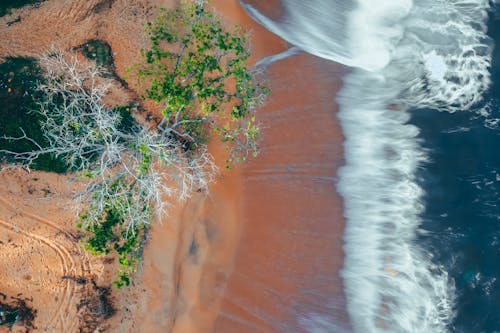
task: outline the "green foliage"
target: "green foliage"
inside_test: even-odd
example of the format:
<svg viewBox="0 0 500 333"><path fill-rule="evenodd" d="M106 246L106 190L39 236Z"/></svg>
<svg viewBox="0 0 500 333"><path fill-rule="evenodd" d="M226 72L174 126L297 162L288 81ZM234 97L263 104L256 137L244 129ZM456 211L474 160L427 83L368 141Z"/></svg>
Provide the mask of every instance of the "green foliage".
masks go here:
<svg viewBox="0 0 500 333"><path fill-rule="evenodd" d="M255 74L246 67L249 56L248 37L238 29L227 30L218 18L206 10L200 2L184 1L180 7L171 11L163 10L160 17L148 27L151 44L149 49L143 51L144 64L136 66L138 77L147 88L144 97L162 105L164 118L156 130L137 123L130 113L130 105L109 110L101 101L107 90L93 78L104 75L102 70L92 67L80 69L65 60L63 55L55 53L41 58L40 63L54 71L47 70L43 84L37 85L44 93L34 105L40 109L32 115L45 117L39 132L27 130L26 150L38 157L29 145L48 139L51 149L39 149L39 154L49 151L54 152L82 179L86 180L86 187L80 198L86 206L78 227L86 232L84 248L94 255L116 255L119 266L115 287L121 288L130 284L139 264L143 244L149 223L164 210L166 198L186 199L193 190L206 189L213 178L215 168L204 144L214 132L226 145L229 156L228 163L246 159L249 153L256 154L259 131L253 113L268 94L268 89L256 80ZM98 42L83 45L83 51L99 65L105 65L109 58L108 50ZM6 77L0 83L0 94L13 80ZM5 130L1 134L16 137L20 135ZM20 124L7 122L17 131ZM24 125L38 125L39 121L32 121ZM29 155L12 154L17 158ZM25 96L26 90L16 96ZM28 157L26 165L32 165ZM30 90L36 85L29 83Z"/></svg>
<svg viewBox="0 0 500 333"><path fill-rule="evenodd" d="M116 254L119 266L117 276L113 284L118 288L130 285L133 275L136 271L140 261L143 240L147 231L145 224L133 223L130 219L130 209L139 211L151 219L149 203L143 201L139 210L135 205L133 196L138 189L135 182L130 183L126 176L122 176L102 186L106 188L105 194L97 190L94 196L95 200L87 208L86 212L80 216L81 222L78 226L87 232L84 242L84 248L95 256ZM144 144L138 144L129 148L137 152L138 165L137 170L131 169L138 177L147 177L147 173L151 170L154 161L148 146ZM117 126L120 132L134 135L138 124L131 114L132 105L113 108L110 112L120 114L120 120ZM98 171L87 168L81 175L92 181L98 176ZM103 205L100 209L96 204Z"/></svg>
<svg viewBox="0 0 500 333"><path fill-rule="evenodd" d="M95 256L106 255L114 253L117 255L119 266L117 278L113 283L117 288L121 288L130 284L132 280L132 275L137 271L137 267L140 261L143 240L147 230L145 225L127 225L127 212L122 210L122 206L112 199L105 201L105 208L104 212L100 217L100 223L88 223L92 207L85 213L80 216L82 222L80 226L85 225L85 231L87 231L87 236L85 240L84 248ZM115 190L120 190L117 185Z"/></svg>
<svg viewBox="0 0 500 333"><path fill-rule="evenodd" d="M245 160L249 152L256 156L259 131L253 112L261 104L268 93L268 89L257 81L254 74L245 66L249 56L247 36L237 29L227 30L218 18L197 3L185 1L178 8L170 11L163 9L161 15L148 28L151 45L149 49L143 51L144 63L135 68L141 83L147 86L144 98L152 100L162 105L164 118L159 129L166 131L184 144L184 149L195 157L197 148L204 144L213 132L227 145L227 150L230 155L227 166L236 161ZM133 158L137 163L129 171L135 181L129 182L126 175L104 186L106 195L95 200L100 206L90 205L82 218L82 224L89 234L85 247L92 253L99 255L116 254L120 268L114 285L119 288L129 285L139 262L141 248L147 223L132 223L130 209L144 221L152 218L152 208L149 202L137 202L134 198L144 197L136 185L147 180L154 168L169 164L172 159L171 152L159 150L142 140L130 144L130 149L134 151ZM124 120L127 113L123 109L116 109ZM96 175L89 169L86 176L92 180ZM101 191L96 189L96 197Z"/></svg>
<svg viewBox="0 0 500 333"><path fill-rule="evenodd" d="M86 241L85 249L95 255L109 254L112 248L110 245L115 242L119 239L115 232L117 225L121 224L121 217L118 213L111 209L108 209L103 217L103 221L99 224L91 225L86 230L92 233ZM88 217L85 215L81 215L82 220L84 220Z"/></svg>
<svg viewBox="0 0 500 333"><path fill-rule="evenodd" d="M230 148L232 158L243 159L249 150L255 154L257 150L258 128L251 114L263 101L269 91L265 86L257 82L254 73L247 68L246 63L249 57L248 37L238 29L227 30L215 15L207 11L203 5L190 1L184 1L179 8L172 10L162 10L162 14L148 27L151 45L148 50L143 51L144 64L135 68L142 83L147 85L145 97L163 105L163 111L165 118L178 135L184 139L188 138L194 146L204 143L213 130Z"/></svg>

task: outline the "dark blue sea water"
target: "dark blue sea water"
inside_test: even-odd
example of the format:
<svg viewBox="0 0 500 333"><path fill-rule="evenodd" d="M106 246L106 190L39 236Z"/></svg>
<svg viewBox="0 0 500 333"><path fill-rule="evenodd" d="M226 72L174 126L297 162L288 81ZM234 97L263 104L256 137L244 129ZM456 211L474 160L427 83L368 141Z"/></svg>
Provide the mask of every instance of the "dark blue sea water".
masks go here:
<svg viewBox="0 0 500 333"><path fill-rule="evenodd" d="M491 14L488 33L495 43L493 65L491 70L493 83L486 95L484 101L472 109L454 113L440 112L433 110L413 110L411 122L420 129L421 144L426 151L429 161L420 167L418 180L425 192L424 201L425 210L422 216L422 223L417 241L427 252L433 255L433 262L444 267L456 287L456 316L449 331L460 333L500 332L500 158L500 121L497 125L500 118L500 18Z"/></svg>

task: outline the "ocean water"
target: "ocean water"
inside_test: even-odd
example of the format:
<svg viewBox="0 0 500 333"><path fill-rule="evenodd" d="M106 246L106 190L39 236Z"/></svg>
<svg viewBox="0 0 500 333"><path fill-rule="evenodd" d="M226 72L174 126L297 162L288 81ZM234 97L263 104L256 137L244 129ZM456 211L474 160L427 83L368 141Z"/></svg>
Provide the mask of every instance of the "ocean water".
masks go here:
<svg viewBox="0 0 500 333"><path fill-rule="evenodd" d="M341 273L348 303L350 326L332 322L327 318L306 314L308 332L422 332L500 332L500 266L498 262L500 247L500 214L498 194L500 187L500 159L496 148L500 142L500 92L500 52L494 43L500 44L497 3L486 0L387 0L376 3L372 0L282 0L283 15L278 21L271 20L251 6L243 3L245 10L268 29L304 51L352 67L336 100L340 106L339 118L345 138L344 146L346 165L340 169L337 189L344 198L344 213L347 223L344 238L345 262Z"/></svg>
<svg viewBox="0 0 500 333"><path fill-rule="evenodd" d="M489 25L488 34L495 42L491 72L492 86L483 95L484 100L473 107L457 113L437 112L430 109L421 109L412 111L411 123L420 128L421 145L427 152L428 160L418 172L418 182L424 190L423 203L425 209L421 216L422 222L416 242L433 255L432 262L445 268L455 285L455 317L448 329L452 332L500 332L500 183L500 155L498 149L500 145L500 17L492 10Z"/></svg>

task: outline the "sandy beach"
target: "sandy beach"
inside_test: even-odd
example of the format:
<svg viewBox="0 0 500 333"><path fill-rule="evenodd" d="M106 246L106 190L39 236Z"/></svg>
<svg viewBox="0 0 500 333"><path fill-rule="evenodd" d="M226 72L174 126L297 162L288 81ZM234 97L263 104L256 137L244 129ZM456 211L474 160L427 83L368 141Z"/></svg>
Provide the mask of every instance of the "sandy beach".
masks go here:
<svg viewBox="0 0 500 333"><path fill-rule="evenodd" d="M335 114L337 108L334 97L339 88L343 67L306 54L301 53L271 64L265 73L273 90L268 103L258 114L258 118L263 125L262 155L243 166L242 221L244 225L233 272L229 280L215 328L215 332L303 332L310 315L324 315L345 323L344 301L339 273L342 263L342 237L343 225L341 201L335 190L336 168L342 164L341 133ZM262 10L271 17L279 17L279 8L274 12L267 1L266 6L262 5ZM255 34L254 43L259 45L261 34Z"/></svg>
<svg viewBox="0 0 500 333"><path fill-rule="evenodd" d="M343 70L340 66L305 54L300 54L271 65L264 73L273 91L266 106L258 112L258 119L263 126L262 155L233 171L211 191L213 210L199 219L215 223L217 229L224 230L224 244L238 244L234 249L215 243L208 250L209 263L205 264L201 274L207 283L201 283L199 292L203 295L210 294L211 286L224 289L222 301L213 326L207 325L196 329L197 318L202 318L203 309L213 311L212 297L208 303L201 300L190 319L177 326L180 332L267 332L304 331L309 315L324 315L346 323L343 296L338 272L342 264L342 237L343 223L340 199L334 189L336 168L342 164L341 133L335 117L336 105L333 97L340 87L340 80ZM253 61L286 50L285 43L252 21L235 1L215 1L216 10L231 22L241 25L252 32ZM278 17L278 7L272 8L267 1L265 9L270 16ZM229 205L234 211L224 217L237 219L226 220L216 211L226 211ZM239 242L229 240L241 231ZM235 264L222 267L221 262L231 263L233 255ZM203 318L210 322L210 316Z"/></svg>
<svg viewBox="0 0 500 333"><path fill-rule="evenodd" d="M274 90L269 103L260 114L260 120L265 126L262 155L245 166L243 173L244 182L243 199L243 218L244 228L235 263L235 269L229 280L220 315L217 321L217 332L264 332L305 331L298 321L312 314L323 315L340 320L345 320L344 301L338 272L342 264L342 234L343 228L341 202L335 191L335 169L342 163L341 144L342 138L334 115L335 105L332 96L339 87L340 68L327 62L301 54L272 65L267 72Z"/></svg>
<svg viewBox="0 0 500 333"><path fill-rule="evenodd" d="M334 100L344 69L340 66L303 53L299 53L270 65L264 72L272 91L265 107L258 111L257 118L262 127L261 155L228 171L224 171L224 149L214 140L209 147L222 171L208 194L196 194L188 201L174 206L169 217L153 226L144 251L144 259L133 287L112 293L117 313L106 324L110 332L305 332L313 317L325 315L341 322L347 321L339 272L342 264L342 203L335 190L336 170L342 163L342 136L335 114L337 107ZM13 230L21 229L33 236L27 240L15 239L22 248L2 252L4 265L14 254L28 259L37 250L46 259L29 263L29 271L6 270L0 274L0 291L14 293L17 289L33 297L33 304L38 310L36 324L41 332L50 330L50 321L56 311L66 311L55 331L73 332L81 316L76 306L81 298L81 288L72 281L60 280L65 268L58 268L57 260L69 261L68 267L82 270L71 274L94 277L102 285L109 284L113 273L103 259L88 257L75 242L56 239L55 231L38 231L37 221L43 219L70 233L75 232L73 215L50 201L67 198L59 204L68 206L71 189L65 185L65 177L40 173L35 176L50 186L54 197L33 202L26 199L31 176L6 174L2 196L8 203L0 202L0 220L9 224L0 226ZM138 50L147 45L142 26L153 17L157 6L174 6L176 1L63 1L49 0L36 9L23 8L0 20L0 56L16 55L33 56L53 46L69 50L91 39L100 39L109 43L112 49L117 75L124 76L126 68L139 60ZM253 21L242 9L236 0L218 0L211 3L227 24L237 24L251 31L252 55L250 65L265 57L285 51L290 46ZM281 13L278 1L255 1L253 4L271 17L279 18ZM138 92L117 89L113 103L135 99ZM43 290L36 293L35 277L47 271ZM22 21L11 25L4 24L18 15ZM54 250L39 237L58 243ZM33 218L32 209L45 214ZM11 205L18 216L14 219L9 211Z"/></svg>

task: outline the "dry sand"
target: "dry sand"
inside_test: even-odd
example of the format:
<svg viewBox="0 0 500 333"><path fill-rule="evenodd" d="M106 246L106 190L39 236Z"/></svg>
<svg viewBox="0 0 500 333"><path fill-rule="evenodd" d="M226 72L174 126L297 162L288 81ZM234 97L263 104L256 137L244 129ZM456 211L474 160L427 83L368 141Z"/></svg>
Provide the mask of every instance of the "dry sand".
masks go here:
<svg viewBox="0 0 500 333"><path fill-rule="evenodd" d="M27 173L19 170L8 170L0 173L0 227L0 256L1 274L0 291L8 297L14 296L31 299L30 303L37 312L35 326L42 332L77 332L85 311L76 311L77 306L91 291L90 281L94 280L97 284L108 283L111 271L105 269L102 260L88 255L78 243L78 233L75 229L75 213L72 195L75 185L69 186L66 177L42 172ZM86 279L89 283L76 283L77 278ZM16 327L15 332L25 330Z"/></svg>
<svg viewBox="0 0 500 333"><path fill-rule="evenodd" d="M300 54L272 64L265 73L273 89L268 104L257 114L263 128L262 155L246 164L222 173L208 195L196 194L190 201L173 208L169 217L154 226L144 252L144 260L133 287L114 293L118 313L107 323L110 332L215 332L219 333L250 332L302 332L304 327L298 322L299 314L326 314L340 320L345 320L343 296L338 273L342 260L341 242L343 225L340 199L335 191L335 169L342 163L341 135L335 116L334 94L339 88L342 67L308 55ZM0 291L33 297L33 305L38 311L35 323L41 332L76 332L80 315L76 307L84 290L73 281L60 279L68 274L92 277L101 285L109 284L113 272L102 260L87 256L70 236L75 233L69 185L65 177L39 173L29 175L18 171L1 174L0 227L4 229L0 255L2 267L9 267L0 273ZM154 16L156 6L174 6L176 1L116 0L48 0L37 9L22 9L0 20L0 56L13 55L33 56L47 50L52 45L64 49L71 49L95 38L106 40L112 47L117 74L123 76L126 68L139 60L138 50L146 45L143 25ZM252 31L252 64L263 57L287 50L287 44L258 25L247 16L235 0L217 0L212 3L227 23L236 23ZM256 6L275 18L280 16L279 3L275 1L253 0ZM220 145L213 141L209 149L221 166L225 155ZM134 98L135 93L124 91L121 99ZM18 17L22 20L9 26L4 24ZM50 187L50 195L43 190L44 186Z"/></svg>

